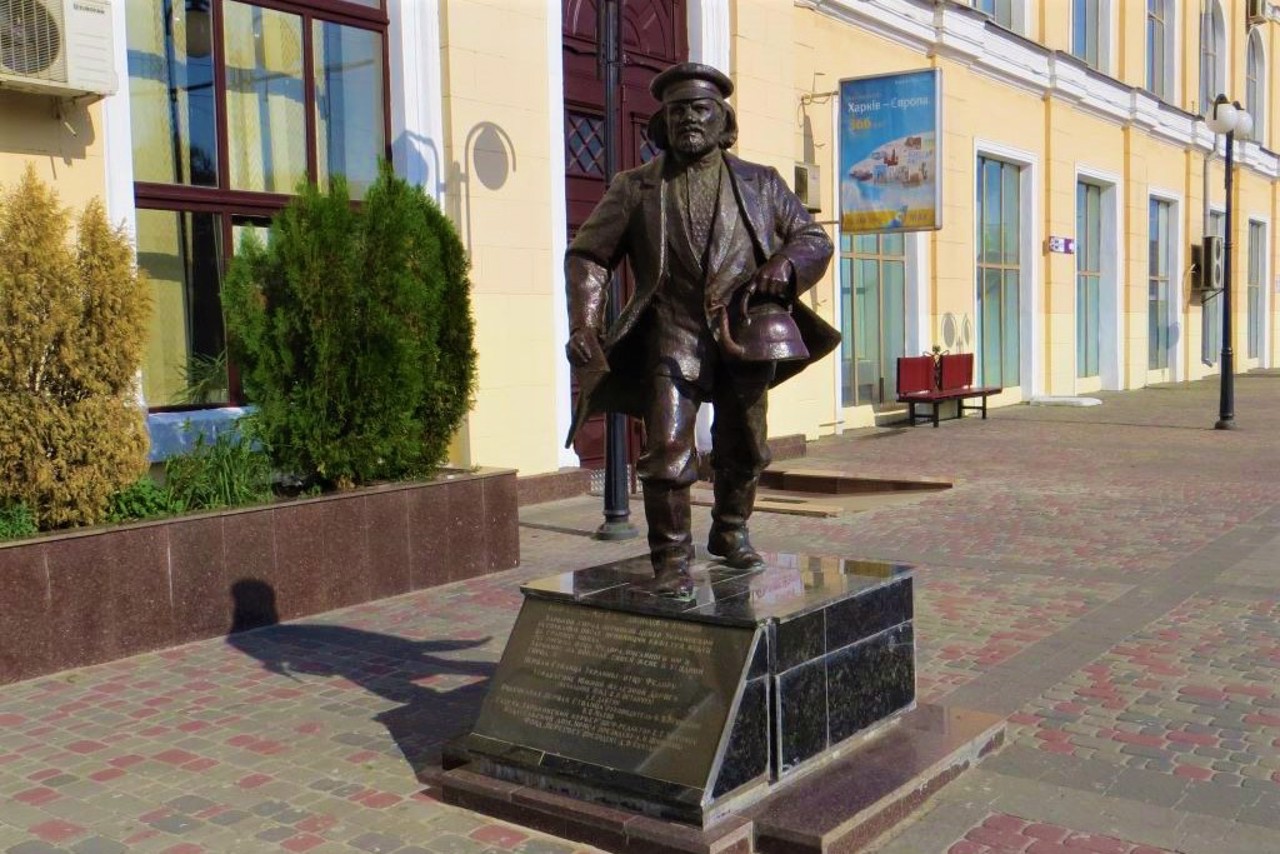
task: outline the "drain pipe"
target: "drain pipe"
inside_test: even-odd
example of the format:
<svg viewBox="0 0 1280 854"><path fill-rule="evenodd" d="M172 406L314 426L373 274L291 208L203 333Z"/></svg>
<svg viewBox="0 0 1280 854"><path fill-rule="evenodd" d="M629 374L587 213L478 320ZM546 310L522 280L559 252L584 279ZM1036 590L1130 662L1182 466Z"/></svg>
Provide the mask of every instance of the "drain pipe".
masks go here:
<svg viewBox="0 0 1280 854"><path fill-rule="evenodd" d="M1202 191L1203 199L1202 222L1202 237L1209 235L1209 231L1211 219L1211 203L1210 199L1211 187L1211 168L1217 144L1217 138L1215 134L1210 147L1205 155L1202 179L1203 187Z"/></svg>

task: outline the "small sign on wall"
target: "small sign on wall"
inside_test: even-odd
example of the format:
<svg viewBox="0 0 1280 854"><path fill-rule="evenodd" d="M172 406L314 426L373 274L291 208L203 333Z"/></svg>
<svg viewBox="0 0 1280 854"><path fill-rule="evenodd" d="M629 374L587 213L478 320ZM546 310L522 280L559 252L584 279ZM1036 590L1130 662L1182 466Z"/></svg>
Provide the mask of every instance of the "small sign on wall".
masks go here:
<svg viewBox="0 0 1280 854"><path fill-rule="evenodd" d="M1054 253L1075 254L1075 238L1056 236L1050 236L1047 241L1048 251Z"/></svg>

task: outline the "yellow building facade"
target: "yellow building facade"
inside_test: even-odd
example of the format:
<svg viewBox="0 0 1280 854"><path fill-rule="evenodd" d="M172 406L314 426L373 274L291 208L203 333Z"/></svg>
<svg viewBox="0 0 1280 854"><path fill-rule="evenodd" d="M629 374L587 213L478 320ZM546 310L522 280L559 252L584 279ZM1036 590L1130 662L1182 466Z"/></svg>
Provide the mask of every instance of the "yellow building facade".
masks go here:
<svg viewBox="0 0 1280 854"><path fill-rule="evenodd" d="M804 163L815 217L827 225L839 250L826 279L802 298L845 335L841 349L772 393L770 433L817 437L895 419L893 359L938 347L975 353L984 379L1005 387L993 405L1196 379L1219 373L1221 298L1204 299L1191 266L1191 246L1224 225L1224 143L1203 122L1205 91L1241 101L1255 117L1253 138L1236 142L1232 209L1234 354L1238 372L1277 362L1277 239L1280 97L1273 84L1280 28L1274 7L1242 0L625 0L629 27L668 16L675 55L716 65L734 78L740 156L776 167L789 181ZM576 452L563 448L571 398L562 260L574 206L572 138L582 142L566 73L568 33L593 32L595 3L579 0L280 0L261 7L248 0L113 0L111 11L118 89L100 100L77 101L60 117L55 98L0 88L0 182L8 183L30 162L74 206L97 194L134 233L158 305L142 386L156 425L164 420L192 354L215 355L222 327L209 298L241 232L267 223L297 177L367 173L378 152L388 152L398 172L427 189L454 221L471 256L480 381L475 405L454 445L454 463L513 467L534 475L580 464ZM941 229L883 236L840 233L839 81L921 68L940 71ZM222 399L207 399L196 417L215 420L239 413L231 381ZM1050 250L1051 237L1074 240L1075 253ZM214 34L194 47L197 25Z"/></svg>

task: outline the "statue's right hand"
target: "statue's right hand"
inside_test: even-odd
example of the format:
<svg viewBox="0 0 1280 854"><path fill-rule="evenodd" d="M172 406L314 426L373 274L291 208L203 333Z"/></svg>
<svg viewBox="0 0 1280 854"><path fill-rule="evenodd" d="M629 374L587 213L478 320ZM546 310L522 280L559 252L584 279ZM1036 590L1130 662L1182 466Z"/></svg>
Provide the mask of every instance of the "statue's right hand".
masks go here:
<svg viewBox="0 0 1280 854"><path fill-rule="evenodd" d="M576 367L581 367L586 365L591 361L593 354L600 349L600 332L593 327L583 327L571 333L566 346L566 355L571 364Z"/></svg>

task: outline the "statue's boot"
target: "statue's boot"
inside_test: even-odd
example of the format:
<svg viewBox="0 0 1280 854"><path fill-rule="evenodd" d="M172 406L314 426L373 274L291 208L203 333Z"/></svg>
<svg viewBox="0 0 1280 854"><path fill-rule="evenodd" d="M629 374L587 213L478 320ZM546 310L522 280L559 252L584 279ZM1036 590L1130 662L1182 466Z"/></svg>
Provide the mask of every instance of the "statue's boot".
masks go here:
<svg viewBox="0 0 1280 854"><path fill-rule="evenodd" d="M747 569L763 565L763 558L752 546L749 540L747 522L753 509L758 481L758 477L743 479L717 472L714 483L714 503L712 511L712 523L708 539L707 549L711 554L722 558L725 564L735 569Z"/></svg>
<svg viewBox="0 0 1280 854"><path fill-rule="evenodd" d="M685 596L692 592L693 582L690 572L690 563L693 557L689 487L669 487L662 485L644 484L643 491L651 561L656 579L645 588L658 595Z"/></svg>

